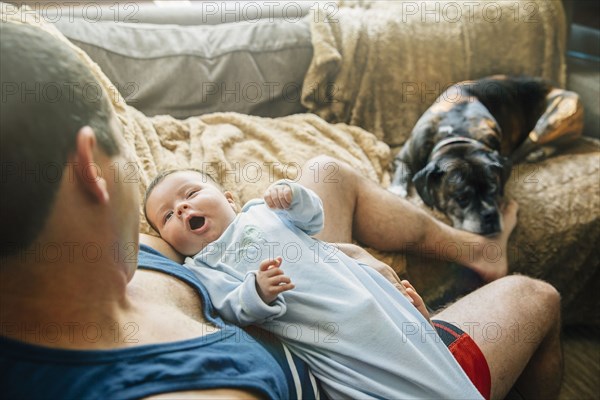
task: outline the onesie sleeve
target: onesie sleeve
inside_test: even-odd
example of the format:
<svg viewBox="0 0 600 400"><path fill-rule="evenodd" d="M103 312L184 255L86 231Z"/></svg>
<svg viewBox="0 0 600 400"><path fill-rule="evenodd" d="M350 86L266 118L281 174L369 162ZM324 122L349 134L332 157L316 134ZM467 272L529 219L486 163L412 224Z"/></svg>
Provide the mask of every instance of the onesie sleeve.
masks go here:
<svg viewBox="0 0 600 400"><path fill-rule="evenodd" d="M248 272L245 276L227 273L231 268L221 263L214 268L207 265L200 260L187 258L186 264L198 277L207 290L214 307L225 320L240 326L245 326L253 324L259 324L281 316L286 313L286 306L283 296L279 295L275 301L269 304L265 304L258 294L256 287L256 272Z"/></svg>
<svg viewBox="0 0 600 400"><path fill-rule="evenodd" d="M271 209L283 220L288 221L309 235L313 235L318 233L323 229L324 219L324 212L322 202L318 195L311 190L301 185L289 180L279 180L274 185L287 185L292 191L292 202L289 208L285 210L277 209Z"/></svg>

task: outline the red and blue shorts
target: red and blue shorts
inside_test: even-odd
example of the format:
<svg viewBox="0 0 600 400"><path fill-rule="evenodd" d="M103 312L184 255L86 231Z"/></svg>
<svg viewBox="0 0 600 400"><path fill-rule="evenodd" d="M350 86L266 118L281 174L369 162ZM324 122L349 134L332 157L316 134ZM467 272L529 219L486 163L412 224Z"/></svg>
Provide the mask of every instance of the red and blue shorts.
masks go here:
<svg viewBox="0 0 600 400"><path fill-rule="evenodd" d="M490 399L491 389L491 377L489 367L485 358L480 349L470 336L457 327L447 322L439 320L432 320L432 323L440 337L471 381L485 399Z"/></svg>

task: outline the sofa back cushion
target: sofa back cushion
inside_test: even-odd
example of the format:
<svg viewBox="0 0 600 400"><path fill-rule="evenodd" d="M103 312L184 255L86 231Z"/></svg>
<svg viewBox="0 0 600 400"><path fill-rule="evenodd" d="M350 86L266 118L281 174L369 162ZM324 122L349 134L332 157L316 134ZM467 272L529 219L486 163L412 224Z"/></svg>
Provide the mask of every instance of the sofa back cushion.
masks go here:
<svg viewBox="0 0 600 400"><path fill-rule="evenodd" d="M308 19L270 19L211 25L187 26L106 21L97 21L81 18L61 18L54 22L56 27L75 44L87 52L114 84L129 104L148 115L168 114L180 118L220 111L231 111L260 116L276 117L306 111L300 103L301 86L313 53Z"/></svg>

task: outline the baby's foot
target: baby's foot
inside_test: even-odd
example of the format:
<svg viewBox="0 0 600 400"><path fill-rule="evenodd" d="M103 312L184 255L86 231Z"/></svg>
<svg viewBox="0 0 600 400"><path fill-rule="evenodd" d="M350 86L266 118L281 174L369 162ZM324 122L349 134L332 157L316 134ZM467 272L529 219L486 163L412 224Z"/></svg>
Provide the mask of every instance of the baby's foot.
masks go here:
<svg viewBox="0 0 600 400"><path fill-rule="evenodd" d="M485 282L490 282L507 275L508 271L507 243L509 237L516 225L517 221L518 203L513 200L509 200L504 207L502 212L503 226L503 230L498 235L491 237L480 237L480 244L474 261L471 265L471 268L480 275Z"/></svg>

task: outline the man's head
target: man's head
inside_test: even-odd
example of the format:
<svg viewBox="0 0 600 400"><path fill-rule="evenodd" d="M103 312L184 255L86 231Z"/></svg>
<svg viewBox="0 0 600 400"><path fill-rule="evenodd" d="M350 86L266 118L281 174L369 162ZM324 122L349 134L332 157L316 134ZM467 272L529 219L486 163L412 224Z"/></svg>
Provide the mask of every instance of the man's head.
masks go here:
<svg viewBox="0 0 600 400"><path fill-rule="evenodd" d="M90 162L96 162L98 154L107 160L119 157L121 151L114 132L120 129L104 91L86 66L69 46L38 28L26 25L0 22L2 40L0 42L0 76L2 88L2 97L0 106L1 164L1 226L0 243L2 256L10 256L31 246L47 226L50 215L55 211L57 195L63 186L81 176L82 166L69 165L70 160L84 160L73 156L84 152L87 145ZM104 191L109 185L118 198L134 200L134 196L107 182L108 171L104 171L104 178L92 181L91 175L83 192L88 192L88 197L109 197Z"/></svg>
<svg viewBox="0 0 600 400"><path fill-rule="evenodd" d="M149 224L172 246L181 254L191 256L197 253L209 244L219 238L235 218L238 209L231 192L225 191L208 175L198 170L189 169L166 171L158 175L149 186L144 201L144 211Z"/></svg>

